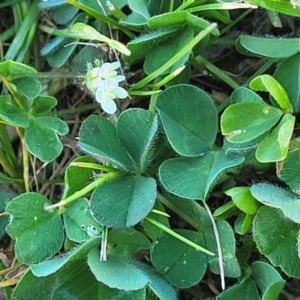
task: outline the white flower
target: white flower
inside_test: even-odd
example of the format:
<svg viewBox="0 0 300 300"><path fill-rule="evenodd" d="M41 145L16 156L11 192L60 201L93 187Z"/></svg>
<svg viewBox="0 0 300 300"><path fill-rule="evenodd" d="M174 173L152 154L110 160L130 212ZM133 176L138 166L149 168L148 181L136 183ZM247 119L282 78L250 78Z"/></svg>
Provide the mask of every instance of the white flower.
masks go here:
<svg viewBox="0 0 300 300"><path fill-rule="evenodd" d="M129 96L126 90L118 86L118 81L110 78L111 79L105 79L99 82L97 90L95 94L96 98L96 101L99 102L103 110L107 113L112 114L116 112L117 108L116 104L113 100L117 98L124 99Z"/></svg>
<svg viewBox="0 0 300 300"><path fill-rule="evenodd" d="M97 89L100 82L104 79L113 79L119 82L126 80L124 75L118 75L117 71L116 70L121 66L120 62L106 63L105 63L100 66L98 66L102 63L100 61L96 61L95 63L96 67L93 67L92 64L88 64L88 69L87 73L85 77L85 82L87 86L88 89L94 93L95 93Z"/></svg>
<svg viewBox="0 0 300 300"><path fill-rule="evenodd" d="M125 80L125 76L123 75L118 75L117 71L114 70L117 70L121 66L120 62L116 61L117 62L109 63L104 63L99 69L99 77L103 78L104 79L110 79L108 78L114 79L118 82L124 81Z"/></svg>
<svg viewBox="0 0 300 300"><path fill-rule="evenodd" d="M85 78L85 82L88 89L94 93L95 93L98 87L100 80L101 82L101 77L99 77L99 73L100 69L99 67L95 67L87 72L87 74Z"/></svg>

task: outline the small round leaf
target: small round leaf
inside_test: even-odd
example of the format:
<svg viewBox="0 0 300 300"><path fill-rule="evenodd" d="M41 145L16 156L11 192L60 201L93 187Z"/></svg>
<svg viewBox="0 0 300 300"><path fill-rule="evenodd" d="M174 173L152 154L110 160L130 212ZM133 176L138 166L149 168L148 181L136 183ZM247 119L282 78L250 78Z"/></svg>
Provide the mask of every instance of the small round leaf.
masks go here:
<svg viewBox="0 0 300 300"><path fill-rule="evenodd" d="M154 205L156 198L156 183L154 179L140 176L131 176L107 182L95 189L91 197L91 212L96 221L105 226L111 228L128 227L133 226L146 217Z"/></svg>
<svg viewBox="0 0 300 300"><path fill-rule="evenodd" d="M15 250L17 258L22 262L28 264L33 264L38 263L51 257L57 253L62 246L64 237L63 226L61 218L57 211L58 210L48 211L44 207L53 204L42 195L35 193L26 193L14 198L7 206L7 211L11 217L10 223L7 227L7 232L12 238L16 240Z"/></svg>

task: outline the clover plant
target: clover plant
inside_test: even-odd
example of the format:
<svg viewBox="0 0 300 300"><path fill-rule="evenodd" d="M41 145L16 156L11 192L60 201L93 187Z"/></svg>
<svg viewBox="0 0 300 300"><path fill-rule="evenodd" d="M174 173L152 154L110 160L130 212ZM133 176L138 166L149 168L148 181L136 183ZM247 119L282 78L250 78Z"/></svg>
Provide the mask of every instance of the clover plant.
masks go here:
<svg viewBox="0 0 300 300"><path fill-rule="evenodd" d="M202 55L203 50L218 39L236 20L231 19L229 9L261 7L296 16L300 15L296 2L252 1L247 3L204 1L151 1L115 0L106 5L105 1L48 0L34 3L33 12L26 20L26 30L37 13L37 5L48 12L59 27L40 25L39 30L54 36L40 51L51 67L69 66L72 71L78 71L78 78L106 114L90 114L81 122L77 144L81 154L68 164L64 174L61 199L57 202L30 188L30 157L49 164L59 157L64 149L59 137L68 134L68 125L56 115L57 99L45 93L37 70L17 61L22 57L21 48L9 48L4 61L0 62L0 78L5 88L0 100L0 161L3 171L0 175L1 183L15 183L15 193L0 193L0 206L4 212L0 225L0 236L6 231L13 241L16 260L26 268L18 282L7 280L4 285L17 284L8 299L78 299L82 300L111 299L154 299L171 300L180 299L180 291L198 286L204 280L215 281L214 292L218 300L243 299L278 299L287 277L300 278L299 230L300 184L299 170L300 144L295 126L299 105L299 39L268 39L241 35L235 42L236 49L243 54L269 58L263 69L277 62L273 76L261 70L241 86ZM206 68L234 90L219 108L207 92L193 82L191 72L199 67ZM7 126L15 128L21 144L21 163L7 133ZM126 68L142 66L145 75L131 84L127 83ZM251 167L257 175L274 173L270 180L242 179ZM144 101L141 109L133 106L123 110L122 104L140 96ZM124 36L120 41L112 37L112 27ZM99 58L100 51L107 52L112 62ZM219 31L220 24L230 25Z"/></svg>

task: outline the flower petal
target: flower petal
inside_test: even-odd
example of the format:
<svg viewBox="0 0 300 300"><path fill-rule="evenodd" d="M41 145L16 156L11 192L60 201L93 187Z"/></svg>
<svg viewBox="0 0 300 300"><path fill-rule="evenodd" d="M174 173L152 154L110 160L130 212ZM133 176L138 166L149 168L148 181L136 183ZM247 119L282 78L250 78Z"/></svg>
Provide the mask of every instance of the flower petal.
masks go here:
<svg viewBox="0 0 300 300"><path fill-rule="evenodd" d="M114 79L118 82L124 81L125 80L125 76L123 75L117 75L112 78Z"/></svg>
<svg viewBox="0 0 300 300"><path fill-rule="evenodd" d="M103 81L99 82L98 88L105 88L114 87L118 86L118 82L114 79L112 78L108 78L110 79L101 80Z"/></svg>
<svg viewBox="0 0 300 300"><path fill-rule="evenodd" d="M92 69L88 72L88 73L90 77L91 78L93 79L98 77L99 76L100 68L100 67L96 67Z"/></svg>
<svg viewBox="0 0 300 300"><path fill-rule="evenodd" d="M102 100L104 97L105 90L104 89L100 89L98 88L95 94L96 101L101 104Z"/></svg>
<svg viewBox="0 0 300 300"><path fill-rule="evenodd" d="M115 70L119 68L120 68L121 65L119 61L115 61L117 62L110 63L109 69L110 71Z"/></svg>
<svg viewBox="0 0 300 300"><path fill-rule="evenodd" d="M107 97L101 101L101 106L104 111L109 114L114 114L116 112L117 108L116 103L112 100Z"/></svg>
<svg viewBox="0 0 300 300"><path fill-rule="evenodd" d="M117 86L112 86L114 87L110 87L106 89L110 92L108 93L113 93L117 98L124 99L128 97L128 94L126 90L122 88Z"/></svg>

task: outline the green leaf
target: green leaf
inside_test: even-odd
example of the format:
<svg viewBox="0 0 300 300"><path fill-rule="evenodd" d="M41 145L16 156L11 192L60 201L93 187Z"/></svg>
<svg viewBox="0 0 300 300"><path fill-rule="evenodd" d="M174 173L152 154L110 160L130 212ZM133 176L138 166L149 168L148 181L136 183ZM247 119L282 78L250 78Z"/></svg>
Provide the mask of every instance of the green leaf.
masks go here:
<svg viewBox="0 0 300 300"><path fill-rule="evenodd" d="M227 219L232 216L239 213L239 211L233 201L230 201L220 206L214 211L213 215L216 220L223 220Z"/></svg>
<svg viewBox="0 0 300 300"><path fill-rule="evenodd" d="M280 2L276 0L265 0L263 1L259 0L252 0L248 2L259 6L260 7L275 11L281 13L285 15L288 15L296 17L300 17L300 12L299 8L295 8L295 1L293 4L293 1L280 1Z"/></svg>
<svg viewBox="0 0 300 300"><path fill-rule="evenodd" d="M13 126L18 127L25 128L29 126L29 124L28 115L22 110L11 102L11 97L7 95L3 96L0 96L0 118L7 123Z"/></svg>
<svg viewBox="0 0 300 300"><path fill-rule="evenodd" d="M91 212L96 221L105 226L114 228L123 227L128 227L133 226L146 217L154 205L156 198L156 183L154 179L140 176L131 176L107 182L95 189L90 199Z"/></svg>
<svg viewBox="0 0 300 300"><path fill-rule="evenodd" d="M79 40L80 39L66 38L59 44L59 49L46 55L46 59L50 66L54 68L58 68L63 66L74 51L77 46L76 44Z"/></svg>
<svg viewBox="0 0 300 300"><path fill-rule="evenodd" d="M274 185L265 183L259 183L251 186L250 190L252 195L260 202L265 205L271 206L272 207L281 209L284 215L292 221L300 224L300 214L299 216L300 199L297 195L288 190L286 190Z"/></svg>
<svg viewBox="0 0 300 300"><path fill-rule="evenodd" d="M77 23L75 22L85 22L87 21L86 16L87 15L83 13L79 13L71 20L71 24L70 28L69 29L65 29L64 32L68 37L69 38L65 38L60 42L58 47L56 47L55 51L51 51L50 53L46 55L46 58L50 66L57 68L62 66L68 59L77 47L76 42L79 42L78 41L80 37L80 30L76 31L76 28L72 31L71 29L74 25L74 27L78 24L83 24L83 26L87 25L83 23ZM87 33L83 36L86 38L88 37ZM94 30L101 36L95 29ZM74 23L75 23L77 24L72 25Z"/></svg>
<svg viewBox="0 0 300 300"><path fill-rule="evenodd" d="M121 25L122 25L125 27L130 27L135 28L138 30L143 31L146 27L147 21L148 19L141 15L135 12L133 12L124 18L119 21Z"/></svg>
<svg viewBox="0 0 300 300"><path fill-rule="evenodd" d="M273 76L280 83L287 93L291 103L295 112L299 112L300 108L300 55L298 54L283 61L277 68Z"/></svg>
<svg viewBox="0 0 300 300"><path fill-rule="evenodd" d="M293 192L299 195L300 193L300 176L299 172L300 164L300 149L293 149L288 153L287 158L283 161L278 163L277 168L277 176L282 180L287 183Z"/></svg>
<svg viewBox="0 0 300 300"><path fill-rule="evenodd" d="M151 245L150 241L146 237L145 235L138 231L133 228L121 228L119 229L114 229L109 232L108 242L113 248L113 253L119 256L128 257L128 258L133 257L136 252L140 250L150 249Z"/></svg>
<svg viewBox="0 0 300 300"><path fill-rule="evenodd" d="M140 171L144 171L150 161L153 148L154 139L158 128L158 123L157 116L148 111L140 109L128 109L122 113L119 117L117 124L117 135L132 159L133 159L137 166Z"/></svg>
<svg viewBox="0 0 300 300"><path fill-rule="evenodd" d="M258 146L258 145L263 139L263 138L267 136L267 133L264 134L250 141L243 143L233 143L224 138L222 149L228 155L243 156L250 155L251 151L253 154L254 152Z"/></svg>
<svg viewBox="0 0 300 300"><path fill-rule="evenodd" d="M96 236L99 235L103 228L100 224L95 221L91 214L89 206L89 202L85 199L79 198L73 203L67 207L67 211L63 215L66 233L68 237L71 241L82 243L87 241Z"/></svg>
<svg viewBox="0 0 300 300"><path fill-rule="evenodd" d="M162 234L163 230L159 228L155 225L151 223L146 220L145 221L143 220L140 225L141 225L146 236L150 238L151 240L155 240L156 238ZM158 214L152 211L148 214L147 218L148 217L151 218L160 223L164 225L168 228L170 228L169 219L170 218L165 215ZM158 201L157 200L153 208L159 211L166 213L166 210L162 203Z"/></svg>
<svg viewBox="0 0 300 300"><path fill-rule="evenodd" d="M14 298L20 300L28 300L28 294L31 300L65 300L70 299L87 300L98 300L102 290L102 285L96 281L85 260L76 260L70 263L67 268L62 268L54 274L44 277L35 277L29 269L23 276L14 291ZM109 300L114 298L104 298L102 299Z"/></svg>
<svg viewBox="0 0 300 300"><path fill-rule="evenodd" d="M260 205L259 204L252 195L249 187L244 187L240 186L242 187L235 187L230 189L225 192L226 195L230 196L234 204L242 211L247 214L251 215L256 213Z"/></svg>
<svg viewBox="0 0 300 300"><path fill-rule="evenodd" d="M162 14L169 11L170 7L170 0L162 2L160 1L162 0L152 0L152 1L148 3L148 8L151 15L152 16ZM181 0L175 0L174 2L173 0L174 6L174 10L179 7L181 3ZM14 0L9 0L12 1ZM174 12L176 11L172 11Z"/></svg>
<svg viewBox="0 0 300 300"><path fill-rule="evenodd" d="M217 131L217 116L216 109L212 101L206 93L194 86L183 84L168 88L160 94L157 99L156 107L165 132L169 142L173 149L179 154L185 156L199 156L210 150L215 140Z"/></svg>
<svg viewBox="0 0 300 300"><path fill-rule="evenodd" d="M65 185L63 195L63 199L73 194L77 191L84 187L84 186L89 180L92 176L93 172L92 169L75 166L74 166L70 164L67 168L65 172L65 179L64 177ZM93 163L93 161L90 157L86 156L82 156L77 158L72 161L74 163L80 162L87 163Z"/></svg>
<svg viewBox="0 0 300 300"><path fill-rule="evenodd" d="M201 157L195 158L173 158L163 162L159 169L159 178L164 188L169 192L180 197L197 200L206 200L207 196L217 181L218 177L229 169L233 168L239 165L244 161L244 157L234 157L228 156L222 151L212 152L212 151Z"/></svg>
<svg viewBox="0 0 300 300"><path fill-rule="evenodd" d="M48 7L55 1L51 0L53 1L44 1L40 2L39 6L43 8L50 8L51 16L51 17L55 22L57 24L61 25L65 25L73 20L75 16L78 11L78 8L72 5L68 4L64 1L57 6L53 7L54 8ZM50 2L49 4L46 2Z"/></svg>
<svg viewBox="0 0 300 300"><path fill-rule="evenodd" d="M96 244L99 244L100 240L100 237L96 237L91 239L85 243L79 246L73 248L62 256L49 260L44 261L38 264L31 265L31 270L34 276L39 277L45 277L55 273L63 268L67 268L74 262L81 260L85 260L87 256L89 249Z"/></svg>
<svg viewBox="0 0 300 300"><path fill-rule="evenodd" d="M229 288L221 293L216 299L219 300L230 300L234 299L253 300L262 300L259 296L257 288L253 280L248 277L245 277L241 282L234 286Z"/></svg>
<svg viewBox="0 0 300 300"><path fill-rule="evenodd" d="M59 156L63 148L63 146L58 137L58 135L65 135L68 131L68 127L66 123L55 117L38 117L30 120L29 126L25 131L25 143L30 153L38 157L41 161L46 162L52 161Z"/></svg>
<svg viewBox="0 0 300 300"><path fill-rule="evenodd" d="M34 99L31 105L30 109L30 113L35 116L38 116L43 115L48 113L57 105L57 101L56 98L49 96L42 95Z"/></svg>
<svg viewBox="0 0 300 300"><path fill-rule="evenodd" d="M37 72L35 69L24 64L19 63L11 60L7 60L3 62L0 62L0 79L2 76L6 78L9 82L16 78L21 78L19 77L25 76L29 74L36 74Z"/></svg>
<svg viewBox="0 0 300 300"><path fill-rule="evenodd" d="M150 18L150 17L147 5L147 1L145 0L128 0L128 4L132 11L141 15L147 19Z"/></svg>
<svg viewBox="0 0 300 300"><path fill-rule="evenodd" d="M246 102L253 102L264 103L263 99L256 93L249 89L244 87L239 87L231 94L230 99L230 103L232 104Z"/></svg>
<svg viewBox="0 0 300 300"><path fill-rule="evenodd" d="M17 78L11 81L11 82L16 88L17 92L26 98L31 99L38 97L41 92L42 86L40 81L34 76L30 76L28 75L23 77Z"/></svg>
<svg viewBox="0 0 300 300"><path fill-rule="evenodd" d="M255 77L249 84L249 87L254 90L259 91L269 92L281 109L291 113L293 112L293 108L288 96L285 90L277 80L271 76L267 74L266 74Z"/></svg>
<svg viewBox="0 0 300 300"><path fill-rule="evenodd" d="M257 37L245 35L241 35L238 39L236 43L237 43L241 46L247 51L254 54L270 58L286 58L296 54L299 52L298 48L299 42L299 38L291 38L287 39L283 38L267 38ZM239 51L239 46L238 49Z"/></svg>
<svg viewBox="0 0 300 300"><path fill-rule="evenodd" d="M175 11L171 12L167 12L162 14L158 14L151 17L148 21L147 25L151 28L155 29L159 29L164 28L168 26L176 26L185 25L186 23L187 13L189 12L185 11Z"/></svg>
<svg viewBox="0 0 300 300"><path fill-rule="evenodd" d="M262 300L269 300L278 299L279 295L284 287L285 282L275 268L268 264L260 261L257 261L252 264L251 269L251 275L253 279L259 288L263 292Z"/></svg>
<svg viewBox="0 0 300 300"><path fill-rule="evenodd" d="M139 270L143 272L143 274L147 276L149 280L149 287L154 294L161 300L175 300L177 299L177 295L175 290L170 284L151 268L148 266L139 262L133 262L138 266Z"/></svg>
<svg viewBox="0 0 300 300"><path fill-rule="evenodd" d="M194 32L192 28L188 26L183 30L179 32L175 37L164 42L160 44L151 51L147 55L144 62L144 67L143 65L145 71L148 75L154 72L167 62L187 44L194 38ZM168 69L161 75L171 73L183 65L187 62L191 51L191 49L187 53L178 60Z"/></svg>
<svg viewBox="0 0 300 300"><path fill-rule="evenodd" d="M93 247L88 254L88 264L91 270L95 276L97 280L103 283L111 288L115 288L126 291L138 290L144 288L149 282L148 277L143 274L133 263L128 260L125 260L115 255L110 252L107 253L107 261L100 261L99 256L99 249Z"/></svg>
<svg viewBox="0 0 300 300"><path fill-rule="evenodd" d="M134 62L142 58L143 58L153 49L160 43L170 38L174 37L177 31L177 27L173 27L169 28L163 28L162 30L158 30L140 35L140 36L134 39L127 44L128 49L132 52L130 56L124 56L124 60L125 60L130 63Z"/></svg>
<svg viewBox="0 0 300 300"><path fill-rule="evenodd" d="M217 224L222 251L224 272L226 277L232 277L236 278L240 277L241 273L240 267L235 254L236 248L235 237L232 229L228 222L224 221L218 221ZM212 273L216 274L220 274L219 259L217 254L218 252L215 235L212 226L204 230L204 236L206 247L210 252L216 253L216 256L209 256L208 259L209 269Z"/></svg>
<svg viewBox="0 0 300 300"><path fill-rule="evenodd" d="M122 299L123 300L145 300L146 298L146 288L140 289L139 290L127 291L116 289L109 288L109 287L103 284L100 285L98 296L101 295L101 300L118 300ZM97 299L99 300L99 296L98 297ZM81 300L85 300L87 299L83 299Z"/></svg>
<svg viewBox="0 0 300 300"><path fill-rule="evenodd" d="M62 220L57 210L51 211L46 211L45 206L50 205L52 203L43 196L36 193L27 193L19 196L10 201L7 207L7 211L11 216L10 222L7 228L7 232L12 238L16 240L15 251L17 258L22 262L28 264L33 264L38 263L51 257L59 251L63 243L64 236Z"/></svg>
<svg viewBox="0 0 300 300"><path fill-rule="evenodd" d="M253 220L255 215L246 214L242 212L238 215L238 218L236 219L234 224L235 232L241 235L245 235L247 233L251 230Z"/></svg>
<svg viewBox="0 0 300 300"><path fill-rule="evenodd" d="M269 135L264 138L258 146L255 156L258 161L263 163L267 162L271 162L282 161L287 157L290 140L292 136L294 128L295 119L296 118L289 114L285 114L278 125L273 129Z"/></svg>
<svg viewBox="0 0 300 300"><path fill-rule="evenodd" d="M133 170L133 166L131 160L117 136L116 129L114 125L106 119L98 116L90 116L82 123L79 134L79 146L87 153L99 160L103 161L108 161L113 164L118 166L122 169L129 171Z"/></svg>
<svg viewBox="0 0 300 300"><path fill-rule="evenodd" d="M77 22L77 23L71 25L66 32L74 38L87 40L101 40L103 37L95 28L91 26L81 22Z"/></svg>
<svg viewBox="0 0 300 300"><path fill-rule="evenodd" d="M206 210L196 202L192 200L189 199L176 197L172 195L166 195L168 196L164 196L168 204L167 206L171 208L175 208L174 211L179 211L180 215L183 219L188 220L189 223L201 233L205 231L207 227L211 227L212 225L211 221L208 215Z"/></svg>
<svg viewBox="0 0 300 300"><path fill-rule="evenodd" d="M9 192L3 190L1 191L0 192L0 211L1 213L5 211L6 206L9 201L14 198L15 195ZM0 238L2 238L6 232L6 228L9 222L9 216L2 216L0 219Z"/></svg>
<svg viewBox="0 0 300 300"><path fill-rule="evenodd" d="M228 140L233 143L242 143L250 141L266 132L274 126L278 121L282 115L281 110L271 107L266 104L250 102L244 103L237 103L229 106L223 113L221 117L221 126L222 134L225 135Z"/></svg>
<svg viewBox="0 0 300 300"><path fill-rule="evenodd" d="M187 288L195 285L202 279L206 272L207 264L207 255L199 251L198 251L168 234L164 233L155 242L151 250L151 262L159 272L163 274L166 279L178 288ZM198 244L205 247L205 243L202 234L188 230L181 229L176 231L177 233Z"/></svg>
<svg viewBox="0 0 300 300"><path fill-rule="evenodd" d="M253 236L259 251L261 253L267 257L276 268L278 266L288 275L296 278L300 278L300 262L297 251L297 237L299 230L299 225L284 217L281 211L276 209L265 206L262 206L258 211L254 220L253 227Z"/></svg>
<svg viewBox="0 0 300 300"><path fill-rule="evenodd" d="M81 74L79 73L83 74L86 73L86 67L88 62L90 62L94 61L95 58L99 52L99 49L95 47L90 47L92 46L88 45L80 49L78 53L76 54L72 60L70 67L72 71Z"/></svg>
<svg viewBox="0 0 300 300"><path fill-rule="evenodd" d="M204 19L194 15L186 11L171 11L173 12L168 12L161 14L157 14L150 18L148 22L148 26L151 28L160 29L165 28L168 26L181 26L188 25L190 26L197 32L205 28L211 24L208 21ZM215 35L219 35L219 31L217 28L213 29L211 33Z"/></svg>

